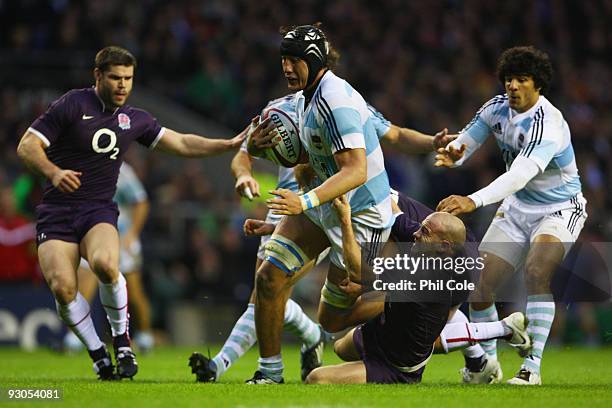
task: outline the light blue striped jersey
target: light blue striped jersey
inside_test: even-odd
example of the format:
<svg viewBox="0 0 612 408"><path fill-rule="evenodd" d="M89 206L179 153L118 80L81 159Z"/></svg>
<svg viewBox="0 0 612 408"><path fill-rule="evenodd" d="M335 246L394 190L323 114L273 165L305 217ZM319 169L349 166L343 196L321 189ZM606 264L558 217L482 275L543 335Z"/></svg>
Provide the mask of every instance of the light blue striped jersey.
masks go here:
<svg viewBox="0 0 612 408"><path fill-rule="evenodd" d="M117 188L113 199L118 205L120 213L118 219L118 230L121 235L128 231L132 224L132 205L147 200L147 195L145 189L132 168L129 164L123 162L120 168L117 184Z"/></svg>
<svg viewBox="0 0 612 408"><path fill-rule="evenodd" d="M570 129L561 112L548 101L544 96L540 96L537 103L526 112L518 113L510 108L507 95L498 95L483 105L469 124L460 133L460 137L452 144L459 145L464 142L467 146L464 156L457 164L461 164L493 133L508 170L516 157L520 155L533 160L542 171L537 175L521 190L514 194L518 199L528 204L547 205L567 201L582 191L571 140Z"/></svg>
<svg viewBox="0 0 612 408"><path fill-rule="evenodd" d="M287 114L296 123L298 122L296 108L296 103L295 94L290 94L283 97L270 101L262 111L262 115L265 110L273 107L281 110ZM287 168L279 166L277 189L282 188L288 189L295 192L299 192L299 187L295 178L293 168ZM378 138L381 140L391 127L391 123L377 110L372 106L368 104L367 106L370 113L372 123L375 129ZM246 139L241 146L241 150L247 152Z"/></svg>
<svg viewBox="0 0 612 408"><path fill-rule="evenodd" d="M362 96L346 81L338 77L332 71L327 71L322 78L309 104L305 107L305 99L301 91L296 94L296 99L301 141L309 156L310 164L322 182L339 172L333 155L337 152L346 149L365 149L367 164L367 178L364 184L347 193L354 216L353 221L375 228L389 228L393 221L389 183L384 164L384 160L372 114Z"/></svg>

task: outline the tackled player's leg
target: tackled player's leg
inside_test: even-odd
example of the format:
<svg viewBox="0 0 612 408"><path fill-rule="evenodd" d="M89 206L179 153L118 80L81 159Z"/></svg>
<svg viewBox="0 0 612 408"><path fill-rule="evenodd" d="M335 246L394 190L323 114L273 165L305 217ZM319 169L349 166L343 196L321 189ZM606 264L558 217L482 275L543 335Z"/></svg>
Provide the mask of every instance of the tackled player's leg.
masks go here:
<svg viewBox="0 0 612 408"><path fill-rule="evenodd" d="M356 299L341 288L341 283L347 279L355 279L348 275L345 269L342 246L342 235L339 227L327 228L328 235L333 242L330 252L330 267L325 285L322 289L318 312L319 322L326 331L334 333L356 325L364 323L382 312L384 307L384 293L364 293ZM357 242L362 243L362 259L371 264L376 256L385 256L390 249L389 235L391 229L377 229L365 226L357 223L353 223L353 228Z"/></svg>
<svg viewBox="0 0 612 408"><path fill-rule="evenodd" d="M311 372L306 379L306 384L328 384L332 383L351 384L361 384L366 383L366 368L353 339L354 337L355 327L335 343L334 350L339 357L343 359L346 363L330 366L320 367Z"/></svg>

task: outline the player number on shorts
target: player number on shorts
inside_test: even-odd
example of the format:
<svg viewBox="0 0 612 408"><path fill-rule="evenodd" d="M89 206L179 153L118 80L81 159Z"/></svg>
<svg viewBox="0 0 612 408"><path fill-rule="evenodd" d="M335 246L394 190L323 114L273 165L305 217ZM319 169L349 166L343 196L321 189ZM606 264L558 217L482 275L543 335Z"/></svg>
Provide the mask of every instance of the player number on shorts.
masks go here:
<svg viewBox="0 0 612 408"><path fill-rule="evenodd" d="M97 131L94 135L92 139L92 146L93 150L97 153L107 153L112 151L112 154L110 155L110 159L115 160L117 159L117 156L120 150L119 147L116 147L117 140L116 133L111 130L106 128L102 128ZM109 136L110 140L109 144L104 147L99 146L100 139L103 134Z"/></svg>

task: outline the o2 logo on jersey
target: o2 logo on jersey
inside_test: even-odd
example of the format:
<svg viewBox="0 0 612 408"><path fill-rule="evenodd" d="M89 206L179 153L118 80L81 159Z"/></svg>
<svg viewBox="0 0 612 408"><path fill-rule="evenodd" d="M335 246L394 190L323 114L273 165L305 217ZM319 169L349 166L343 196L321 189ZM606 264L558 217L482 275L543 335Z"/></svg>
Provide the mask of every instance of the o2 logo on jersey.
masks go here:
<svg viewBox="0 0 612 408"><path fill-rule="evenodd" d="M116 147L117 141L117 137L115 132L107 128L102 128L95 132L92 139L92 149L97 153L105 154L104 153L112 152L111 156L110 154L110 159L116 160L120 150L119 147ZM105 135L110 138L108 145L104 146L105 147L100 146L100 138Z"/></svg>

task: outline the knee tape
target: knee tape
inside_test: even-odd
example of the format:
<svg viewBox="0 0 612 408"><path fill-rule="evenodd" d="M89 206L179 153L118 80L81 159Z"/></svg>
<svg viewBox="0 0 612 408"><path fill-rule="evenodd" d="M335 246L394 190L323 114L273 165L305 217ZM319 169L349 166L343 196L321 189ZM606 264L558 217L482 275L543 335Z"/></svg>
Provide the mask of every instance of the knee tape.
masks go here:
<svg viewBox="0 0 612 408"><path fill-rule="evenodd" d="M264 254L264 260L268 261L289 275L291 275L298 271L310 260L297 244L281 235L273 234L270 239L265 245Z"/></svg>
<svg viewBox="0 0 612 408"><path fill-rule="evenodd" d="M327 280L326 281L321 291L321 301L327 304L340 309L348 309L352 307L355 302L355 299L350 297L341 290L338 285L337 285Z"/></svg>

